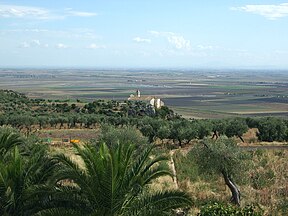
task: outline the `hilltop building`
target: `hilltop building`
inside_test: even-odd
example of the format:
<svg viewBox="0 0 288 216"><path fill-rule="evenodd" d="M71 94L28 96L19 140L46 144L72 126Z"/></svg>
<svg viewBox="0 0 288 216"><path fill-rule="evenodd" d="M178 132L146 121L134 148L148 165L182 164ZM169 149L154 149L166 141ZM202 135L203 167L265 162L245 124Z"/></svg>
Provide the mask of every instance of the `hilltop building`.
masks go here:
<svg viewBox="0 0 288 216"><path fill-rule="evenodd" d="M136 91L136 95L139 99L141 97L140 90L138 88Z"/></svg>
<svg viewBox="0 0 288 216"><path fill-rule="evenodd" d="M142 101L147 103L147 105L151 105L152 107L156 109L160 109L163 105L164 107L164 103L160 98L153 96L141 96L140 90L138 89L137 88L135 96L134 94L131 94L129 98L128 99L128 100L135 101Z"/></svg>

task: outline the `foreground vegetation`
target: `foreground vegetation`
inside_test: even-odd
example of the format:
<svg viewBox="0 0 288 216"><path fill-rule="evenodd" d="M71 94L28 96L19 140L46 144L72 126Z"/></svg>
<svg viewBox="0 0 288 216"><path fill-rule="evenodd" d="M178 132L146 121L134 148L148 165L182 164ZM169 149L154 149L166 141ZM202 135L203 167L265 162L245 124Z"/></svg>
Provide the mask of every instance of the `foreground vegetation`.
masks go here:
<svg viewBox="0 0 288 216"><path fill-rule="evenodd" d="M43 145L34 143L30 144L16 133L12 132L8 129L2 128L0 132L0 175L0 215L161 215L170 214L173 209L191 206L191 200L185 193L178 190L159 191L154 193L149 191L149 184L157 178L166 175L172 175L168 169L160 165L167 158L160 155L150 159L153 146L147 147L139 154L135 155L135 150L131 144L120 144L109 147L104 144L94 146L90 145L78 146L74 145L75 154L78 159L78 163L66 154L51 155ZM25 145L29 145L29 150Z"/></svg>
<svg viewBox="0 0 288 216"><path fill-rule="evenodd" d="M209 148L205 147L201 141L187 151L177 150L174 154L174 159L177 172L178 186L182 189L189 193L193 200L196 208L191 215L195 215L203 205L207 207L212 205L214 209L223 209L223 205L225 206L232 201L239 200L241 206L253 205L254 207L258 206L262 210L264 215L286 215L288 211L288 187L287 182L288 176L287 172L288 164L287 158L288 154L287 150L266 150L261 149L250 151L246 151L238 147L231 141L226 140L225 142L217 141L205 140ZM223 171L233 180L230 183L226 181ZM216 201L220 206L214 205Z"/></svg>
<svg viewBox="0 0 288 216"><path fill-rule="evenodd" d="M259 141L273 141L284 142L288 140L288 121L280 118L233 118L214 120L205 120L185 119L175 113L167 107L156 110L142 102L125 101L121 102L100 100L89 103L30 99L20 93L5 90L0 92L0 126L0 178L0 215L171 215L175 214L202 215L251 215L274 214L285 215L288 209L287 204L287 154L286 150L270 151L266 150L246 151L240 148L236 141L252 143ZM94 135L76 144L66 146L60 145L56 147L43 142L36 134L50 129L81 130L90 130ZM249 140L243 136L250 128L254 130L257 137L250 137Z"/></svg>

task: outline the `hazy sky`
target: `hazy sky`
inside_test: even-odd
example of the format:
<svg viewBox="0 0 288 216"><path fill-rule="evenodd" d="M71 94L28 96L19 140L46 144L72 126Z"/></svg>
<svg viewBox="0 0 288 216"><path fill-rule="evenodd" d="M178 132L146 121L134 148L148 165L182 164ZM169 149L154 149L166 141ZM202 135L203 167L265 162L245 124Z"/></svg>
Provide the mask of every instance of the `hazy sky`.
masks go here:
<svg viewBox="0 0 288 216"><path fill-rule="evenodd" d="M107 0L0 0L0 66L31 66L44 67L48 66L95 67L271 67L288 68L288 1L268 0L243 0L239 1L221 0Z"/></svg>

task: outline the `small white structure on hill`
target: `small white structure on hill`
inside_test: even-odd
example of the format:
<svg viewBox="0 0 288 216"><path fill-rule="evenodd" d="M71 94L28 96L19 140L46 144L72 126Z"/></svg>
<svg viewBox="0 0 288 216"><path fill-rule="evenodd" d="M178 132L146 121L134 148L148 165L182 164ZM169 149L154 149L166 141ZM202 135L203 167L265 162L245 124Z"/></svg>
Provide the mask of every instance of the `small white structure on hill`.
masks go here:
<svg viewBox="0 0 288 216"><path fill-rule="evenodd" d="M139 99L141 97L140 90L138 88L136 91L136 95Z"/></svg>
<svg viewBox="0 0 288 216"><path fill-rule="evenodd" d="M150 101L149 100L150 105L154 106L156 109L160 109L163 105L164 107L164 102L162 102L160 98L153 97Z"/></svg>
<svg viewBox="0 0 288 216"><path fill-rule="evenodd" d="M131 94L129 98L128 99L128 100L139 101L143 101L150 105L154 108L156 109L160 109L163 105L164 107L164 102L159 98L155 96L142 96L140 95L140 91L138 88L136 91L136 96L133 94Z"/></svg>

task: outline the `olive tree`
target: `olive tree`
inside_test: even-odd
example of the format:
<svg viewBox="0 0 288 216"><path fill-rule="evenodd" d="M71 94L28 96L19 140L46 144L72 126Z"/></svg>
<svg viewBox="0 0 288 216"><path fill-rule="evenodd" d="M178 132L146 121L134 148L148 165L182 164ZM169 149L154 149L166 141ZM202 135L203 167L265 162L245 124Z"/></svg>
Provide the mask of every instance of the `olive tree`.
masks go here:
<svg viewBox="0 0 288 216"><path fill-rule="evenodd" d="M213 138L218 139L221 135L225 134L225 133L227 126L227 121L224 119L215 119L217 120L212 120L211 122L213 135L212 136L212 140Z"/></svg>
<svg viewBox="0 0 288 216"><path fill-rule="evenodd" d="M123 144L134 144L137 148L142 149L146 144L147 146L148 142L147 138L142 135L140 131L133 127L126 127L118 128L108 125L102 125L101 130L101 132L99 136L99 143L104 143L108 146L110 147L115 146L120 143Z"/></svg>
<svg viewBox="0 0 288 216"><path fill-rule="evenodd" d="M247 168L246 164L246 160L243 160L248 156L242 151L241 151L234 141L225 137L221 137L216 140L206 139L198 144L189 152L188 157L194 160L199 168L199 171L207 174L222 175L226 184L230 190L232 195L231 200L232 204L240 205L240 191L233 178L240 178L240 174L242 174L243 169Z"/></svg>
<svg viewBox="0 0 288 216"><path fill-rule="evenodd" d="M144 117L140 123L140 127L139 127L141 132L144 136L148 137L150 143L154 142L155 138L157 137L158 131L161 127L161 126L165 124L163 120L159 119L155 119L148 117L145 118Z"/></svg>
<svg viewBox="0 0 288 216"><path fill-rule="evenodd" d="M270 141L268 142L277 141L282 141L287 140L288 136L288 128L283 120L278 118L269 117L267 118L259 120L258 129L259 132L257 134L258 139L262 141Z"/></svg>
<svg viewBox="0 0 288 216"><path fill-rule="evenodd" d="M248 127L246 122L245 119L239 118L235 118L227 121L226 129L225 134L227 137L231 137L235 136L241 139L242 142L244 142L242 135L247 132L249 128Z"/></svg>

